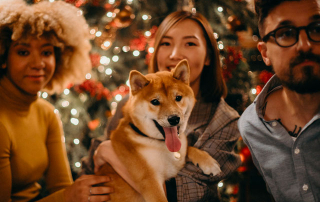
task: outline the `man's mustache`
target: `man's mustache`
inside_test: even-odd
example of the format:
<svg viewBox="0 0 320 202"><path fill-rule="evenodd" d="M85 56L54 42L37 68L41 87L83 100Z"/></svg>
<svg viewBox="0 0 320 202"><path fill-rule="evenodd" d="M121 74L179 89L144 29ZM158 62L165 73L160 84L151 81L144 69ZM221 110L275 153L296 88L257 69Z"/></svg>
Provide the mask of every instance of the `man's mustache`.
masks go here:
<svg viewBox="0 0 320 202"><path fill-rule="evenodd" d="M313 54L311 51L305 52L300 51L298 56L292 59L291 58L290 64L290 68L292 68L297 65L307 60L315 62L319 64L320 64L320 55Z"/></svg>

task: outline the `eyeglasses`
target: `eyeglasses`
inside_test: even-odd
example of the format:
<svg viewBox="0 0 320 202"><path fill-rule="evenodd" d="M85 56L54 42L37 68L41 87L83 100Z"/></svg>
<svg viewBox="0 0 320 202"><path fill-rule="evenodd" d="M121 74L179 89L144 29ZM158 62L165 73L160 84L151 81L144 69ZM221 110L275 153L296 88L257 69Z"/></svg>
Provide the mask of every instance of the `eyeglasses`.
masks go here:
<svg viewBox="0 0 320 202"><path fill-rule="evenodd" d="M265 36L261 39L265 42L269 41L270 36L274 37L276 44L280 46L281 47L288 47L292 46L298 42L300 30L305 30L307 34L309 40L315 42L320 42L320 22L313 22L306 26L296 27L292 26L288 26L280 27L270 32Z"/></svg>

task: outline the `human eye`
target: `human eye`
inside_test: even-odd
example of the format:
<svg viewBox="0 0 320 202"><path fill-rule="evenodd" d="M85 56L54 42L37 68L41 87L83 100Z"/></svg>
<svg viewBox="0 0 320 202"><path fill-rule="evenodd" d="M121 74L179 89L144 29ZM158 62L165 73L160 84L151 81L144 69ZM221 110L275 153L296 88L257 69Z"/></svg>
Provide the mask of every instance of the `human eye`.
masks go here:
<svg viewBox="0 0 320 202"><path fill-rule="evenodd" d="M316 34L320 34L320 22L315 22L317 23L314 23L308 26L308 32L311 33Z"/></svg>
<svg viewBox="0 0 320 202"><path fill-rule="evenodd" d="M196 46L197 44L193 42L187 42L186 45L189 46Z"/></svg>
<svg viewBox="0 0 320 202"><path fill-rule="evenodd" d="M27 50L21 49L19 50L17 50L17 54L20 56L27 56L31 53Z"/></svg>
<svg viewBox="0 0 320 202"><path fill-rule="evenodd" d="M164 41L160 43L160 46L170 46L170 43L166 41Z"/></svg>
<svg viewBox="0 0 320 202"><path fill-rule="evenodd" d="M297 32L295 28L291 27L284 27L282 28L278 30L277 30L275 34L277 39L285 40L289 39L296 38L296 34Z"/></svg>
<svg viewBox="0 0 320 202"><path fill-rule="evenodd" d="M53 51L51 50L46 50L41 53L45 56L49 56L53 55Z"/></svg>

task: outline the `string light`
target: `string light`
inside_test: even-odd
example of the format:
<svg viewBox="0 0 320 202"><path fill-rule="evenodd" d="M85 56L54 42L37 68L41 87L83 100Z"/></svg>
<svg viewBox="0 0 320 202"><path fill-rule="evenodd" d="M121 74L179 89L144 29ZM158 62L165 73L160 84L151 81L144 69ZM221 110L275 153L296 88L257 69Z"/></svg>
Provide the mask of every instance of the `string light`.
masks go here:
<svg viewBox="0 0 320 202"><path fill-rule="evenodd" d="M68 107L69 106L69 102L67 101L63 101L61 104L62 107Z"/></svg>
<svg viewBox="0 0 320 202"><path fill-rule="evenodd" d="M139 57L140 53L138 50L134 50L136 51L133 51L133 55L137 57L138 55Z"/></svg>
<svg viewBox="0 0 320 202"><path fill-rule="evenodd" d="M100 63L104 65L108 65L110 62L110 58L109 58L105 56L101 56L100 61Z"/></svg>
<svg viewBox="0 0 320 202"><path fill-rule="evenodd" d="M153 53L154 52L154 48L153 47L149 47L148 50L149 53Z"/></svg>
<svg viewBox="0 0 320 202"><path fill-rule="evenodd" d="M76 138L73 140L74 144L78 145L80 142L80 140Z"/></svg>
<svg viewBox="0 0 320 202"><path fill-rule="evenodd" d="M223 7L219 7L217 8L218 12L223 12Z"/></svg>
<svg viewBox="0 0 320 202"><path fill-rule="evenodd" d="M115 97L115 98L117 101L121 101L122 100L122 96L119 94L118 93Z"/></svg>
<svg viewBox="0 0 320 202"><path fill-rule="evenodd" d="M91 74L89 73L87 73L85 77L87 80L91 79Z"/></svg>
<svg viewBox="0 0 320 202"><path fill-rule="evenodd" d="M77 16L82 16L83 15L83 11L82 10L78 10L77 12Z"/></svg>
<svg viewBox="0 0 320 202"><path fill-rule="evenodd" d="M81 167L81 163L80 162L76 162L75 164L75 168L76 166L77 168Z"/></svg>
<svg viewBox="0 0 320 202"><path fill-rule="evenodd" d="M110 18L113 17L113 13L111 12L107 12L106 16Z"/></svg>
<svg viewBox="0 0 320 202"><path fill-rule="evenodd" d="M118 104L117 102L112 102L111 104L111 108L114 109L116 109Z"/></svg>
<svg viewBox="0 0 320 202"><path fill-rule="evenodd" d="M127 52L130 51L130 47L128 46L123 46L122 48L123 52Z"/></svg>
<svg viewBox="0 0 320 202"><path fill-rule="evenodd" d="M150 31L147 31L143 34L147 37L150 37L151 36L151 32Z"/></svg>
<svg viewBox="0 0 320 202"><path fill-rule="evenodd" d="M71 118L70 121L72 124L77 125L79 124L79 120L76 118Z"/></svg>
<svg viewBox="0 0 320 202"><path fill-rule="evenodd" d="M216 33L214 33L214 38L217 39L219 38L219 35Z"/></svg>
<svg viewBox="0 0 320 202"><path fill-rule="evenodd" d="M219 186L220 188L223 187L224 183L223 185L223 182L219 182L218 184L218 188Z"/></svg>
<svg viewBox="0 0 320 202"><path fill-rule="evenodd" d="M94 28L89 31L91 35L93 35L97 32L96 31Z"/></svg>
<svg viewBox="0 0 320 202"><path fill-rule="evenodd" d="M67 95L71 92L70 91L69 89L64 89L64 94Z"/></svg>
<svg viewBox="0 0 320 202"><path fill-rule="evenodd" d="M251 89L251 93L255 95L257 93L256 89L252 88L254 89Z"/></svg>
<svg viewBox="0 0 320 202"><path fill-rule="evenodd" d="M101 31L97 31L95 35L97 36L95 37L99 37L103 34L102 33Z"/></svg>
<svg viewBox="0 0 320 202"><path fill-rule="evenodd" d="M112 73L112 69L111 68L107 68L105 71L106 76L107 75L111 75Z"/></svg>
<svg viewBox="0 0 320 202"><path fill-rule="evenodd" d="M105 68L103 65L99 65L101 66L97 66L99 67L97 68L100 73L104 72Z"/></svg>
<svg viewBox="0 0 320 202"><path fill-rule="evenodd" d="M72 110L71 108L71 114L74 115L75 115L79 112L77 110L73 108Z"/></svg>
<svg viewBox="0 0 320 202"><path fill-rule="evenodd" d="M48 97L48 93L44 92L42 94L42 98L46 99Z"/></svg>
<svg viewBox="0 0 320 202"><path fill-rule="evenodd" d="M144 14L143 16L142 14L142 19L144 20L148 20L149 16L148 18L148 15Z"/></svg>
<svg viewBox="0 0 320 202"><path fill-rule="evenodd" d="M114 62L118 62L119 60L119 56L115 55L112 57L112 61Z"/></svg>

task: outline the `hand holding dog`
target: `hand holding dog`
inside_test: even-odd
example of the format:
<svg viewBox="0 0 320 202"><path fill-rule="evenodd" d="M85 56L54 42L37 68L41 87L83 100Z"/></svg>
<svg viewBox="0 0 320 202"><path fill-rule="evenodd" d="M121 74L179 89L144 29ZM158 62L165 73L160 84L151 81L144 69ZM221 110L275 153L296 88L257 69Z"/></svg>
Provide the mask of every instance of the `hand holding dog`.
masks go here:
<svg viewBox="0 0 320 202"><path fill-rule="evenodd" d="M84 175L80 177L73 183L73 184L65 189L64 195L67 202L87 202L89 201L93 202L94 201L99 202L106 201L110 200L110 196L108 194L112 193L114 188L110 187L100 186L93 186L99 184L108 182L111 180L110 177L106 176Z"/></svg>
<svg viewBox="0 0 320 202"><path fill-rule="evenodd" d="M132 187L137 191L139 192L136 185L131 178L127 170L123 164L121 162L117 156L113 148L110 140L108 140L101 143L95 152L94 157L93 155L94 163L94 172L96 173L105 163L109 163L124 180Z"/></svg>

